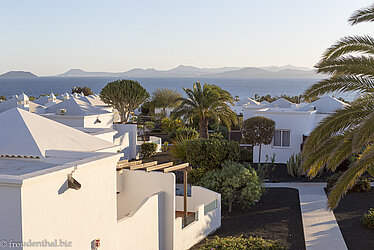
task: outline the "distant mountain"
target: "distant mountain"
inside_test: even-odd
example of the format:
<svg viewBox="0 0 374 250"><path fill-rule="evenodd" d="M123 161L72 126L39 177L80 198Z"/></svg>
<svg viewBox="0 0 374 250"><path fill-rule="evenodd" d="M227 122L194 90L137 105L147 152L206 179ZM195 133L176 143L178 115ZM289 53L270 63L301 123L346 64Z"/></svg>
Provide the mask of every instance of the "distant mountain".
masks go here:
<svg viewBox="0 0 374 250"><path fill-rule="evenodd" d="M5 77L3 78L7 77L11 78L12 77L29 78L37 77L36 75L30 72L20 71L10 71L0 75L0 77Z"/></svg>
<svg viewBox="0 0 374 250"><path fill-rule="evenodd" d="M253 77L266 78L294 78L292 77L301 78L320 78L323 76L316 74L313 70L303 67L298 67L289 65L278 67L274 66L258 68L260 67L244 67L246 68L234 67L208 68L201 68L190 66L179 65L178 67L168 70L157 70L153 68L145 69L139 68L135 68L125 72L112 73L110 72L88 72L78 69L72 69L58 76L67 77L83 77L95 76L118 77L171 77L202 77L233 78L249 78Z"/></svg>
<svg viewBox="0 0 374 250"><path fill-rule="evenodd" d="M312 69L305 67L301 67L290 65L287 65L283 66L275 66L261 67L261 69L264 69L270 71L276 72L287 69L300 70L304 71L308 71L312 70Z"/></svg>
<svg viewBox="0 0 374 250"><path fill-rule="evenodd" d="M84 71L80 69L72 69L62 74L61 74L57 76L64 77L82 77L99 76L121 76L121 73L117 73L101 72L90 72Z"/></svg>

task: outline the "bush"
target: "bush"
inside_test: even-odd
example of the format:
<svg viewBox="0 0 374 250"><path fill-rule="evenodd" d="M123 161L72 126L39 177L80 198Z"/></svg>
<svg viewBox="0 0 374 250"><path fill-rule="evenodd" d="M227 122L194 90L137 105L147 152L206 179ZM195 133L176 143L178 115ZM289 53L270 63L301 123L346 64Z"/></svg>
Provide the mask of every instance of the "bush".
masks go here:
<svg viewBox="0 0 374 250"><path fill-rule="evenodd" d="M301 170L302 160L301 154L300 153L298 154L292 154L287 162L287 170L288 174L292 176L293 177L300 177L302 174Z"/></svg>
<svg viewBox="0 0 374 250"><path fill-rule="evenodd" d="M254 204L255 201L260 199L262 192L262 185L261 181L258 177L256 171L248 163L242 164L231 161L225 161L222 165L222 169L214 169L206 173L200 182L200 185L222 194L222 201L228 205L230 213L232 210L232 206L234 203L242 206L242 208L247 208Z"/></svg>
<svg viewBox="0 0 374 250"><path fill-rule="evenodd" d="M167 152L169 150L169 146L170 147L168 142L166 141L161 147L161 151L163 152Z"/></svg>
<svg viewBox="0 0 374 250"><path fill-rule="evenodd" d="M199 133L193 128L184 127L177 129L177 130L170 133L170 137L173 139L178 138L189 138L190 140L194 140L199 138Z"/></svg>
<svg viewBox="0 0 374 250"><path fill-rule="evenodd" d="M367 213L363 215L362 219L362 223L366 226L371 229L374 229L374 209L372 208L371 207Z"/></svg>
<svg viewBox="0 0 374 250"><path fill-rule="evenodd" d="M222 167L222 163L226 160L237 161L239 160L239 144L234 141L214 139L198 139L189 141L186 144L187 157L186 161L195 167L200 167L207 171Z"/></svg>
<svg viewBox="0 0 374 250"><path fill-rule="evenodd" d="M361 177L349 191L352 192L368 192L370 189L370 181L369 179L365 177ZM327 183L326 188L328 192L330 191L343 173L344 172L339 172L327 178Z"/></svg>
<svg viewBox="0 0 374 250"><path fill-rule="evenodd" d="M281 247L277 241L265 240L259 237L255 237L243 238L242 236L236 237L231 236L223 238L217 236L213 239L207 239L205 243L199 249L208 250L224 249L239 250L243 249L264 250L282 250L287 248Z"/></svg>
<svg viewBox="0 0 374 250"><path fill-rule="evenodd" d="M252 148L240 147L239 154L239 161L242 162L253 162L253 152Z"/></svg>
<svg viewBox="0 0 374 250"><path fill-rule="evenodd" d="M140 154L142 158L149 158L154 155L156 154L157 146L157 144L152 142L145 142L147 143L143 143L140 147Z"/></svg>

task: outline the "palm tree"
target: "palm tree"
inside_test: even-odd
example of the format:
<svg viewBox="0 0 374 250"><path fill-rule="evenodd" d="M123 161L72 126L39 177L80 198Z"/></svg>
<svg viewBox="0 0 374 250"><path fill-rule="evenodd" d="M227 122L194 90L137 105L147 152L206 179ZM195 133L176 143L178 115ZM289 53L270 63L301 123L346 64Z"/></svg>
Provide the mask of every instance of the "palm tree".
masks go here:
<svg viewBox="0 0 374 250"><path fill-rule="evenodd" d="M374 167L374 56L374 38L367 36L349 36L342 39L325 51L320 62L316 64L317 72L331 74L329 78L316 83L305 92L305 99L312 98L325 94L341 92L360 92L360 97L355 100L348 106L335 112L324 120L309 136L303 149L303 171L312 178L325 168L334 172L345 159L351 156L356 156L357 160L344 172L329 194L328 207L333 210L338 204L341 198L358 180L366 172L373 173ZM374 21L374 5L357 11L349 19L349 24L354 25L363 22Z"/></svg>
<svg viewBox="0 0 374 250"><path fill-rule="evenodd" d="M188 98L180 98L180 104L174 109L173 114L174 118L181 117L185 121L190 122L195 120L199 122L199 133L201 138L208 138L208 123L209 119L213 119L217 123L221 122L230 128L232 124L237 124L237 114L228 106L234 104L234 99L228 91L223 90L218 86L205 83L202 87L199 81L193 84L193 89L187 88L188 89L183 88Z"/></svg>
<svg viewBox="0 0 374 250"><path fill-rule="evenodd" d="M177 106L178 105L178 101L181 97L181 93L180 95L177 91L170 89L164 88L162 89L156 89L152 94L152 98L151 100L154 105L156 108L160 108L162 109L162 113L166 116L166 108L173 108Z"/></svg>

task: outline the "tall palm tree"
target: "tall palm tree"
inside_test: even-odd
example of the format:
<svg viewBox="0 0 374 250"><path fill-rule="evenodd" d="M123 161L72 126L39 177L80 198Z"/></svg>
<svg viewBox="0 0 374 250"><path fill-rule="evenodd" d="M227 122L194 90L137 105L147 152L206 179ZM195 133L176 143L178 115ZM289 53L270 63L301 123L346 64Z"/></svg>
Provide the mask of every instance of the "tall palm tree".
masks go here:
<svg viewBox="0 0 374 250"><path fill-rule="evenodd" d="M193 89L187 88L188 89L183 88L187 96L186 98L180 98L180 104L174 109L173 113L174 117L181 117L185 121L191 122L196 120L199 121L199 132L201 138L208 138L208 127L209 119L214 119L217 123L221 122L229 127L233 124L237 124L237 115L229 106L234 104L234 99L230 93L215 85L207 84L201 85L199 81L193 84Z"/></svg>
<svg viewBox="0 0 374 250"><path fill-rule="evenodd" d="M366 172L373 173L374 167L374 52L374 38L367 36L349 36L342 39L325 51L320 62L316 64L317 72L330 74L330 77L315 84L304 93L306 99L330 93L357 92L361 95L348 106L335 112L323 120L321 124L312 132L307 140L303 149L303 169L308 176L312 178L325 168L334 171L346 159L351 156L356 156L357 160L343 173L329 194L328 207L333 210L338 204L341 198L358 180ZM374 22L374 5L371 6L357 11L349 18L349 24L354 25L363 22Z"/></svg>

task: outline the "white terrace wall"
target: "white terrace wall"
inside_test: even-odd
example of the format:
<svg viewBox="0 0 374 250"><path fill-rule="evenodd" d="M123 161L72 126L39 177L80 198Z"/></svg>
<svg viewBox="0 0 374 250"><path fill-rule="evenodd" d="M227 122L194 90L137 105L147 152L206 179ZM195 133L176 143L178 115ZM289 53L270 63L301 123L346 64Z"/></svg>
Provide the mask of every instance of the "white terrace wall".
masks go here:
<svg viewBox="0 0 374 250"><path fill-rule="evenodd" d="M117 196L117 216L118 220L128 216L133 212L136 211L146 198L156 193L163 193L159 200L159 211L163 211L159 215L159 243L160 249L173 249L174 243L173 237L174 233L175 201L175 177L174 173L166 173L154 171L150 172L146 172L142 170L137 170L133 171L129 170L123 170L122 190L120 187L120 192ZM145 222L142 226L147 227L149 222ZM143 240L147 240L144 237Z"/></svg>
<svg viewBox="0 0 374 250"><path fill-rule="evenodd" d="M196 186L192 186L191 191L191 197L188 197L187 204L189 213L198 211L197 220L184 228L182 228L182 217L175 218L175 249L180 250L188 249L195 245L221 226L221 195L208 189L201 187ZM204 207L215 200L217 200L217 208L204 215ZM176 196L176 211L183 211L183 196Z"/></svg>
<svg viewBox="0 0 374 250"><path fill-rule="evenodd" d="M94 160L80 160L79 162L67 163L66 166L71 166L60 170L24 180L22 188L22 222L23 240L26 241L30 239L37 241L46 239L50 240L59 239L70 241L72 242L73 249L90 249L90 245L92 240L99 238L101 242L101 249L116 249L116 234L115 230L117 225L116 210L116 164L119 159L120 155L113 155L102 159L94 157ZM74 171L73 176L81 185L81 189L77 190L67 189L67 175Z"/></svg>
<svg viewBox="0 0 374 250"><path fill-rule="evenodd" d="M147 198L141 203L139 208L132 213L117 222L117 249L129 250L138 249L142 249L153 250L161 249L159 245L159 213L162 213L159 210L159 203L162 198L163 193L158 193Z"/></svg>
<svg viewBox="0 0 374 250"><path fill-rule="evenodd" d="M6 240L12 239L17 242L22 241L22 224L21 213L22 215L21 208L21 190L20 186L8 184L9 183L2 183L0 178L0 198L1 202L0 209L0 238ZM16 248L0 248L3 249L18 249Z"/></svg>
<svg viewBox="0 0 374 250"><path fill-rule="evenodd" d="M136 146L137 144L137 125L135 124L113 124L113 129L117 131L118 131L118 133L114 138L114 143L119 145L123 148L122 153L124 153L125 160L126 159L131 159L136 158L137 152Z"/></svg>
<svg viewBox="0 0 374 250"><path fill-rule="evenodd" d="M279 129L290 130L290 147L274 147L272 142L270 145L262 145L261 154L261 162L266 162L266 154L270 159L275 153L275 163L286 163L289 158L292 154L296 154L300 152L300 148L303 141L303 135L307 135L314 129L315 123L315 112L285 112L263 112L259 111L254 114L267 117L275 121L275 129ZM258 145L253 148L253 162L257 163L258 161L259 149Z"/></svg>

